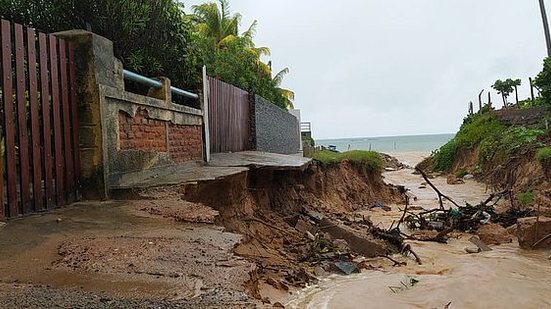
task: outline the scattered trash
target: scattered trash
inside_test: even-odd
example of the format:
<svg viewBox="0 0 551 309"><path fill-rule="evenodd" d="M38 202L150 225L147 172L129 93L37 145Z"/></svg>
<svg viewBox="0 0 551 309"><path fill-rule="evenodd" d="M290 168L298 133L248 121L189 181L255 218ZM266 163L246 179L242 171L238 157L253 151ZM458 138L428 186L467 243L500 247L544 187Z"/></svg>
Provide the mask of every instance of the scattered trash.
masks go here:
<svg viewBox="0 0 551 309"><path fill-rule="evenodd" d="M483 210L482 215L485 218L482 220L480 220L480 223L484 225L488 224L490 222L491 216L491 215L484 211Z"/></svg>
<svg viewBox="0 0 551 309"><path fill-rule="evenodd" d="M360 273L360 271L356 263L351 262L339 261L340 262L335 262L334 265L336 268L346 275L349 275L353 273Z"/></svg>
<svg viewBox="0 0 551 309"><path fill-rule="evenodd" d="M404 280L400 281L400 286L390 286L388 287L394 294L408 290L412 287L414 287L418 282L419 284L419 280L413 277L407 276L406 276Z"/></svg>
<svg viewBox="0 0 551 309"><path fill-rule="evenodd" d="M386 170L384 171L391 172L396 171L396 169L388 167L384 169Z"/></svg>
<svg viewBox="0 0 551 309"><path fill-rule="evenodd" d="M56 221L58 223L59 223L63 220L61 218L57 218Z"/></svg>
<svg viewBox="0 0 551 309"><path fill-rule="evenodd" d="M382 209L387 212L392 210L392 208L388 206L383 205L382 202L378 201L376 201L374 206L371 208L378 208Z"/></svg>
<svg viewBox="0 0 551 309"><path fill-rule="evenodd" d="M470 174L468 174L464 176L463 179L464 180L469 180L474 179L474 175Z"/></svg>

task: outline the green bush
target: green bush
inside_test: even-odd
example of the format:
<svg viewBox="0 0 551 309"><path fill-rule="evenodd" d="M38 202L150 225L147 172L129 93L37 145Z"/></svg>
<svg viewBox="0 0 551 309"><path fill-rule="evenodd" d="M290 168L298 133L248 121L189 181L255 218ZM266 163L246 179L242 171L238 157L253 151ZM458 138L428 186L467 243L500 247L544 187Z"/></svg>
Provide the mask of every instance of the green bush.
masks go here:
<svg viewBox="0 0 551 309"><path fill-rule="evenodd" d="M439 149L434 153L434 160L433 171L440 172L446 172L450 170L452 166L458 149L458 145L455 139L453 139L447 143Z"/></svg>
<svg viewBox="0 0 551 309"><path fill-rule="evenodd" d="M323 150L315 153L312 158L315 160L320 162L325 165L333 164L338 163L343 161L347 161L361 164L365 166L371 170L380 172L383 168L383 161L379 153L372 151L365 151L357 150L341 153L334 152L327 150Z"/></svg>
<svg viewBox="0 0 551 309"><path fill-rule="evenodd" d="M522 206L523 205L526 206L532 204L534 201L534 193L530 190L519 194L518 196L518 200Z"/></svg>
<svg viewBox="0 0 551 309"><path fill-rule="evenodd" d="M523 148L536 147L540 145L539 138L545 134L545 130L535 129L528 129L524 127L515 126L513 127L509 127L498 134L484 139L480 144L479 159L482 164L484 164L494 160L505 159L512 153L517 150Z"/></svg>
<svg viewBox="0 0 551 309"><path fill-rule="evenodd" d="M458 147L474 147L481 143L480 142L486 138L490 138L498 134L506 127L491 115L487 114L477 115L470 119L468 117L461 127L455 139Z"/></svg>
<svg viewBox="0 0 551 309"><path fill-rule="evenodd" d="M540 148L536 153L536 158L542 165L547 166L551 165L551 147L543 147L545 148Z"/></svg>

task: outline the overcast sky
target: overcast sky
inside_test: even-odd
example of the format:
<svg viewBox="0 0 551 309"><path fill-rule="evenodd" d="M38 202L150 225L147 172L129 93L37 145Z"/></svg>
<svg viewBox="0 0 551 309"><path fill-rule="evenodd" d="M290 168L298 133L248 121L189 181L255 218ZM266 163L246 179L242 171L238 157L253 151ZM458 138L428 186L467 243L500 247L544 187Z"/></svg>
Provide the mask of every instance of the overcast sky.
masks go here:
<svg viewBox="0 0 551 309"><path fill-rule="evenodd" d="M283 84L296 92L296 107L301 109L303 121L312 121L315 139L442 133L455 133L467 111L468 101L476 102L480 89L488 90L496 79L519 78L523 80L520 95L525 99L529 94L528 77L536 75L541 69L546 52L539 8L537 0L343 0L339 1L287 0L230 0L231 9L243 15L243 30L256 18L259 22L256 45L271 47L274 71L288 66L291 71ZM208 1L185 0L188 12L192 4ZM502 102L494 91L493 102Z"/></svg>

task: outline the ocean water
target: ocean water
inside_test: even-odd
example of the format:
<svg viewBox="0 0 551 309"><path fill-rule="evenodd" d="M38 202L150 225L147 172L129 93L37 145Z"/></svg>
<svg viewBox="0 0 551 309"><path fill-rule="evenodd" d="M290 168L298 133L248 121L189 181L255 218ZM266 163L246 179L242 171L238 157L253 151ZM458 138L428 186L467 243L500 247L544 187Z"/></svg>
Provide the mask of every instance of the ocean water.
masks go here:
<svg viewBox="0 0 551 309"><path fill-rule="evenodd" d="M316 146L323 146L328 147L330 144L336 146L338 150L342 152L350 150L371 150L381 152L425 152L429 153L437 149L455 137L454 134L435 134L433 135L423 135L401 136L377 137L351 138L316 140Z"/></svg>

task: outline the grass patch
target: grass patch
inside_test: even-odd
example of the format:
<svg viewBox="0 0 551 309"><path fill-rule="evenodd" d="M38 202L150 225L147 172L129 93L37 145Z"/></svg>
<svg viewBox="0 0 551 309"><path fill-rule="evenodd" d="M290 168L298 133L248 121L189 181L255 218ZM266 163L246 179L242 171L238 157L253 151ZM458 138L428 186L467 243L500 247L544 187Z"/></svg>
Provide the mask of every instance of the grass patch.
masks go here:
<svg viewBox="0 0 551 309"><path fill-rule="evenodd" d="M434 158L433 167L433 171L440 172L446 172L450 170L453 165L454 160L458 149L458 145L455 139L453 139L447 143L439 149L433 154Z"/></svg>
<svg viewBox="0 0 551 309"><path fill-rule="evenodd" d="M519 194L518 196L518 200L520 203L521 204L525 206L533 204L534 200L534 193L530 190Z"/></svg>
<svg viewBox="0 0 551 309"><path fill-rule="evenodd" d="M504 130L506 127L491 115L483 114L484 115L479 115L467 117L464 122L455 138L456 142L459 147L473 147L478 145L485 139L490 138L498 134Z"/></svg>
<svg viewBox="0 0 551 309"><path fill-rule="evenodd" d="M550 166L551 164L551 147L546 147L538 149L535 156L538 161L545 167L546 166Z"/></svg>
<svg viewBox="0 0 551 309"><path fill-rule="evenodd" d="M361 164L367 166L370 170L377 171L382 171L383 167L383 160L378 152L370 151L364 151L356 150L342 153L338 153L326 150L322 150L315 153L312 157L315 160L320 162L325 165L339 163L343 161L347 161Z"/></svg>

